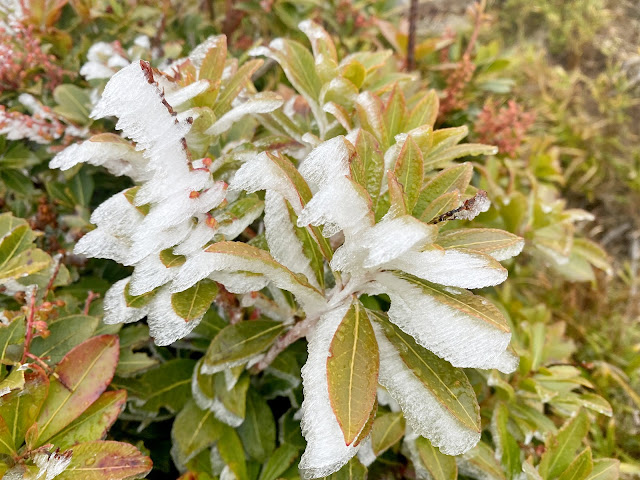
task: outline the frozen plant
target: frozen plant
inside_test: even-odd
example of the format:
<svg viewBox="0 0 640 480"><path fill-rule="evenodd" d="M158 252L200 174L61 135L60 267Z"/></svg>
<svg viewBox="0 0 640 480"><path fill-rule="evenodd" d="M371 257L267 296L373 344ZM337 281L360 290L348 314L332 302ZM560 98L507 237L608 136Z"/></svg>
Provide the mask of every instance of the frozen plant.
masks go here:
<svg viewBox="0 0 640 480"><path fill-rule="evenodd" d="M521 253L523 239L496 229L473 229L449 222L470 220L490 208L486 194L470 185L473 165L452 163L461 157L495 152L495 147L459 143L467 134L466 128L433 130L439 103L434 91L406 100L397 76L384 76L385 54L339 59L329 36L318 26L306 21L301 27L310 38L314 52L295 42L281 39L254 53L274 57L309 106L308 131L302 133L295 111L279 110L282 100L270 92L255 93L249 79L257 64L227 61L222 37L213 38L168 74L152 70L144 61L125 67L110 79L92 117L117 116L117 126L136 146L110 133L69 148L53 159L52 166L65 169L85 161L131 177L140 185L107 199L91 216L97 228L79 241L75 252L135 266L132 276L116 283L105 297L105 322L132 322L146 317L156 343L163 346L190 334L215 299L219 284L240 297L243 304L271 304L262 314L270 320L236 322L219 330L195 375L207 378L224 371L227 389L232 389L243 367L264 370L291 342L306 336L309 355L302 372L304 399L301 409L302 430L308 444L299 466L306 478L322 477L337 471L365 446L377 409L378 393L400 407L410 428L409 441L422 436L448 456L468 452L481 438L480 414L474 391L461 368L497 369L512 373L518 358L509 350L510 330L499 309L468 290L496 285L506 280L507 271L499 262ZM235 427L241 420L207 398L194 378L195 403ZM233 241L250 224L260 219L266 243ZM276 143L264 131L232 127L240 118L260 123L280 136ZM298 166L281 146L293 147L295 157L304 157ZM371 462L371 452L363 449L361 459Z"/></svg>

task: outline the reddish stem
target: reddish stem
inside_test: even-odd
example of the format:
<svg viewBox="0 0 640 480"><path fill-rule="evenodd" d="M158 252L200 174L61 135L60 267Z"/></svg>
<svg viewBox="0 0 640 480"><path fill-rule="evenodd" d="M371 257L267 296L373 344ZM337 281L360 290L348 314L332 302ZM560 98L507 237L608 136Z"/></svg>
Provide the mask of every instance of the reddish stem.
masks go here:
<svg viewBox="0 0 640 480"><path fill-rule="evenodd" d="M37 288L38 287L34 286L29 302L29 309L27 317L26 334L25 338L23 354L22 358L21 363L25 363L27 358L29 354L29 350L30 346L33 336L33 326L35 315L36 309L35 305L37 292Z"/></svg>
<svg viewBox="0 0 640 480"><path fill-rule="evenodd" d="M84 305L83 312L84 315L88 315L92 301L100 296L99 294L92 292L94 291L89 290L87 298Z"/></svg>
<svg viewBox="0 0 640 480"><path fill-rule="evenodd" d="M46 299L48 295L51 291L53 287L55 280L56 279L61 267L62 261L61 257L56 260L56 262L55 267L51 277L46 287L45 294L44 292L43 300L47 300Z"/></svg>

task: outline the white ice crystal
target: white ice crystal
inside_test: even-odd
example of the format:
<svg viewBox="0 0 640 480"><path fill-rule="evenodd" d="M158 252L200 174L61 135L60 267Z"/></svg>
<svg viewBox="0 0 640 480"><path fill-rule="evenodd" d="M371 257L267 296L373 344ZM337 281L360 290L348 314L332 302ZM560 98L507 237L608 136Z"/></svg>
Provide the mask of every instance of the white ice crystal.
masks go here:
<svg viewBox="0 0 640 480"><path fill-rule="evenodd" d="M57 451L51 453L45 452L37 453L34 457L34 462L39 469L35 479L52 480L66 470L71 462L72 456L72 452L70 451L60 453Z"/></svg>
<svg viewBox="0 0 640 480"><path fill-rule="evenodd" d="M122 141L100 141L96 139L90 139L82 143L71 145L56 156L50 163L50 168L58 168L62 170L67 170L80 163L87 163L98 166L104 166L110 173L120 176L125 175L136 181L148 180L150 175L147 165L147 161L140 152L135 150L130 144Z"/></svg>
<svg viewBox="0 0 640 480"><path fill-rule="evenodd" d="M302 369L303 388L304 398L302 405L302 415L301 428L307 442L306 449L302 457L299 467L305 478L314 478L326 476L336 471L357 453L358 447L346 446L344 436L330 404L327 379L327 359L331 342L338 327L350 305L344 304L322 316L313 332L307 338L309 355L306 363Z"/></svg>
<svg viewBox="0 0 640 480"><path fill-rule="evenodd" d="M225 132L236 122L242 118L250 114L268 113L280 107L283 102L282 98L278 95L271 92L262 92L251 97L246 101L236 106L226 113L213 124L205 133L209 135L219 135Z"/></svg>
<svg viewBox="0 0 640 480"><path fill-rule="evenodd" d="M426 294L418 287L389 273L381 273L376 276L376 281L382 285L381 291L386 292L392 301L388 314L391 321L416 340L416 342L457 367L489 369L496 368L509 374L515 367L512 361L502 356L509 344L511 336L506 327L501 329L474 315L464 310L455 308L451 305L438 301L435 297Z"/></svg>
<svg viewBox="0 0 640 480"><path fill-rule="evenodd" d="M294 272L301 273L306 276L309 282L314 286L319 288L315 275L311 267L309 258L304 253L302 244L295 233L293 224L287 206L283 197L277 192L270 190L265 197L265 207L264 218L266 237L269 247L270 252L276 260Z"/></svg>
<svg viewBox="0 0 640 480"><path fill-rule="evenodd" d="M403 362L398 352L391 342L387 339L381 327L373 323L380 354L380 360L379 383L385 387L390 395L400 404L405 418L413 430L420 435L429 439L434 446L439 447L442 452L449 455L458 455L472 448L480 438L480 432L476 432L466 427L451 414L434 396Z"/></svg>
<svg viewBox="0 0 640 480"><path fill-rule="evenodd" d="M156 345L161 346L169 345L174 342L186 336L200 323L202 316L187 321L175 313L172 306L171 299L172 294L168 287L163 287L155 294L148 307L149 310L147 318L150 334L153 338Z"/></svg>
<svg viewBox="0 0 640 480"><path fill-rule="evenodd" d="M145 317L149 310L148 304L141 308L134 308L127 305L124 293L126 286L130 279L128 277L117 282L106 292L104 300L104 315L103 320L105 324L129 323L137 321Z"/></svg>

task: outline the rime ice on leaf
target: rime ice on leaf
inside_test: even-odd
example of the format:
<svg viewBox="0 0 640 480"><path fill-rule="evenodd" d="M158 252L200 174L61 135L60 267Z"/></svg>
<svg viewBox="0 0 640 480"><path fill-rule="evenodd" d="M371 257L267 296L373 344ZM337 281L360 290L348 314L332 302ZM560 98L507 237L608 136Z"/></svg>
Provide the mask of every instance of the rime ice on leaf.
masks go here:
<svg viewBox="0 0 640 480"><path fill-rule="evenodd" d="M328 391L327 376L327 359L331 342L338 327L350 305L344 304L322 316L312 334L308 336L308 344L309 355L306 363L302 370L304 394L304 400L302 406L302 431L307 442L307 446L300 463L299 467L306 478L314 478L326 476L336 471L357 453L358 447L345 445L344 436L331 407Z"/></svg>

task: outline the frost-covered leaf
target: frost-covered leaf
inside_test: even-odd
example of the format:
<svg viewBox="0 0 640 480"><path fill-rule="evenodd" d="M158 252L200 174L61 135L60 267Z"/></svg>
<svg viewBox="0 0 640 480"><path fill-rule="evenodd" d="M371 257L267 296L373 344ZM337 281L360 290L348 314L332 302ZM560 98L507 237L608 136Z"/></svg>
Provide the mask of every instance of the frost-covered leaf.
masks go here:
<svg viewBox="0 0 640 480"><path fill-rule="evenodd" d="M440 246L447 248L463 248L489 255L499 261L505 260L519 254L524 246L524 239L503 230L483 228L466 228L468 229L447 230L439 235L437 242Z"/></svg>
<svg viewBox="0 0 640 480"><path fill-rule="evenodd" d="M38 430L36 445L41 445L81 415L104 391L113 377L118 362L119 346L118 336L109 335L101 335L88 340L69 351L56 367L55 372L57 376L50 379L49 393L42 407L37 420Z"/></svg>
<svg viewBox="0 0 640 480"><path fill-rule="evenodd" d="M69 466L55 478L59 480L103 480L107 477L111 480L123 480L144 477L152 468L151 458L143 455L135 446L123 442L109 441L96 441L77 444L73 448L73 454Z"/></svg>
<svg viewBox="0 0 640 480"><path fill-rule="evenodd" d="M328 475L338 470L352 457L356 454L358 447L346 445L343 433L331 407L327 379L327 363L331 342L350 305L346 304L331 311L321 317L316 327L307 338L309 343L308 347L309 355L306 363L302 370L304 397L302 408L302 419L301 426L307 445L299 466L304 475L314 478Z"/></svg>
<svg viewBox="0 0 640 480"><path fill-rule="evenodd" d="M369 311L369 315L375 318L374 326L380 349L380 382L400 405L409 424L416 433L427 438L444 453L455 455L467 451L477 443L480 437L479 408L472 388L464 373L417 344L412 338L390 323L380 314Z"/></svg>
<svg viewBox="0 0 640 480"><path fill-rule="evenodd" d="M238 121L246 115L254 114L267 113L277 109L282 105L283 101L279 95L271 92L263 92L258 94L251 96L247 101L236 106L219 118L205 133L209 135L220 135L230 129L234 123Z"/></svg>
<svg viewBox="0 0 640 480"><path fill-rule="evenodd" d="M346 444L350 445L357 439L371 415L376 397L379 358L378 349L373 329L364 309L359 302L354 302L349 309L338 327L332 340L327 361L327 378L330 402L334 413L342 430Z"/></svg>
<svg viewBox="0 0 640 480"><path fill-rule="evenodd" d="M454 457L442 454L438 449L433 446L429 440L423 437L420 437L415 440L415 445L419 460L430 476L434 480L456 480L458 477L458 469Z"/></svg>
<svg viewBox="0 0 640 480"><path fill-rule="evenodd" d="M389 141L384 124L383 115L383 105L381 99L370 92L365 91L359 95L356 101L356 109L361 127L373 135L376 139L382 150L386 150L389 146Z"/></svg>
<svg viewBox="0 0 640 480"><path fill-rule="evenodd" d="M243 284L239 282L233 282L233 277L219 275L226 273L233 274L247 272L271 282L279 288L290 291L296 298L307 312L313 312L324 305L324 297L318 290L311 286L305 278L295 274L275 260L269 253L247 244L236 242L219 242L210 246L201 254L194 256L187 261L174 281L172 287L173 291L181 291L192 286L196 282L215 273L215 279L229 288L235 293L245 293L263 288L266 282L262 283L260 288L254 288L254 284Z"/></svg>
<svg viewBox="0 0 640 480"><path fill-rule="evenodd" d="M108 429L116 420L118 416L124 408L127 395L126 390L117 390L113 391L108 391L104 393L84 411L81 415L50 439L49 442L62 449L72 448L75 444L85 442L99 440L103 439L106 435Z"/></svg>
<svg viewBox="0 0 640 480"><path fill-rule="evenodd" d="M445 250L437 247L419 251L411 250L384 265L389 269L398 269L437 284L448 286L471 289L501 284L507 277L507 271L500 263L490 256L470 250L458 249Z"/></svg>
<svg viewBox="0 0 640 480"><path fill-rule="evenodd" d="M309 229L297 226L297 216L288 202L278 193L274 191L268 191L265 197L265 212L264 219L267 241L269 245L269 250L273 257L290 270L305 275L312 285L319 288L324 285L324 259L319 246Z"/></svg>
<svg viewBox="0 0 640 480"><path fill-rule="evenodd" d="M202 372L202 359L194 371L192 386L192 394L199 408L212 411L217 419L224 423L233 427L237 427L244 421L246 412L246 398L249 385L249 375L241 375L234 384L227 382L226 377L229 370L212 374L206 374ZM245 367L241 365L236 368L242 373Z"/></svg>
<svg viewBox="0 0 640 480"><path fill-rule="evenodd" d="M149 180L150 176L147 168L148 160L128 142L115 134L103 133L92 137L85 142L71 145L54 157L49 164L49 168L58 168L65 171L81 163L88 163L92 165L105 167L111 173L118 176L126 175L135 181Z"/></svg>
<svg viewBox="0 0 640 480"><path fill-rule="evenodd" d="M284 330L284 325L279 322L263 320L245 321L230 325L221 330L213 340L205 356L205 360L202 369L203 373L211 374L229 367L239 365L262 354Z"/></svg>
<svg viewBox="0 0 640 480"><path fill-rule="evenodd" d="M458 367L489 368L496 368L510 372L514 370L518 360L510 357L506 350L511 337L506 321L498 309L486 300L465 290L437 285L402 273L392 274L385 273L377 276L378 281L384 285L384 291L391 297L391 307L388 312L390 320L415 339L417 343Z"/></svg>

